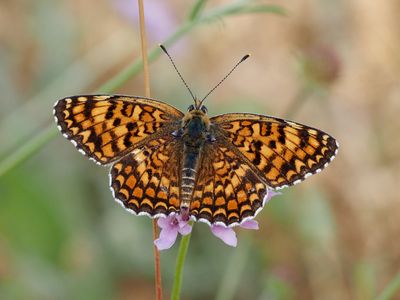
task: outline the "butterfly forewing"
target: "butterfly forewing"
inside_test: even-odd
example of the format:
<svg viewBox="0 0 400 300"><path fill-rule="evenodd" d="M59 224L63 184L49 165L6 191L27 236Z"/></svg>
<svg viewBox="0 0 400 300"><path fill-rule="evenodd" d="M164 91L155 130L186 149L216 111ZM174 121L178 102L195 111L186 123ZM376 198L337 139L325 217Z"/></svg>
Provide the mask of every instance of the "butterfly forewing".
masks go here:
<svg viewBox="0 0 400 300"><path fill-rule="evenodd" d="M254 216L263 205L263 201L268 191L265 184L261 182L246 161L232 151L231 147L218 140L211 144L205 145L201 155L200 168L198 174L191 204L191 214L195 219L203 221L209 224L222 224L226 226L236 225L246 219Z"/></svg>
<svg viewBox="0 0 400 300"><path fill-rule="evenodd" d="M252 114L227 114L214 117L209 120L214 124L217 134L221 135L221 139L234 146L240 153L244 160L254 167L253 168L262 181L266 182L269 187L274 188L281 188L298 183L309 176L322 170L334 157L338 147L335 139L320 130L297 123L276 118Z"/></svg>
<svg viewBox="0 0 400 300"><path fill-rule="evenodd" d="M77 96L65 98L58 101L54 108L54 112L58 126L64 136L70 140L82 152L100 164L107 164L119 159L136 147L148 140L172 131L177 127L183 115L180 111L167 104L155 100L126 96L89 95L91 96Z"/></svg>
<svg viewBox="0 0 400 300"><path fill-rule="evenodd" d="M151 140L144 145L134 150L113 165L110 174L110 185L115 198L119 201L128 209L137 214L146 214L151 216L168 215L169 213L179 211L179 198L181 155L183 149L183 145L180 141L172 139L172 135Z"/></svg>

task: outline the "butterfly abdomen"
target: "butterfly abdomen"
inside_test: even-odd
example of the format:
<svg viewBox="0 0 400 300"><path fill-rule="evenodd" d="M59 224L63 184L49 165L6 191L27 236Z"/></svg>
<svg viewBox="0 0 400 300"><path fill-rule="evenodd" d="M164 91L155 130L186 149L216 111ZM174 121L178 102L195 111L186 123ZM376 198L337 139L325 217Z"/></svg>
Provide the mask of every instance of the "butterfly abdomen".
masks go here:
<svg viewBox="0 0 400 300"><path fill-rule="evenodd" d="M180 205L181 209L184 207L189 207L192 198L193 190L194 190L197 171L199 158L200 154L200 149L202 148L187 146L185 144L183 156L182 174L181 179L182 177L181 184L181 201Z"/></svg>
<svg viewBox="0 0 400 300"><path fill-rule="evenodd" d="M180 196L181 194L181 199L180 207L189 207L191 199L195 184L196 171L193 165L190 161L190 163L186 163L183 165L182 172L181 191ZM185 162L189 162L186 160L185 158ZM197 157L196 159L195 164L197 161Z"/></svg>
<svg viewBox="0 0 400 300"><path fill-rule="evenodd" d="M184 132L183 137L184 148L182 169L181 176L181 203L180 205L181 209L189 207L192 198L193 190L194 190L199 158L201 151L206 140L207 129L207 124L202 117L193 115L189 113L186 117L185 123L183 129Z"/></svg>

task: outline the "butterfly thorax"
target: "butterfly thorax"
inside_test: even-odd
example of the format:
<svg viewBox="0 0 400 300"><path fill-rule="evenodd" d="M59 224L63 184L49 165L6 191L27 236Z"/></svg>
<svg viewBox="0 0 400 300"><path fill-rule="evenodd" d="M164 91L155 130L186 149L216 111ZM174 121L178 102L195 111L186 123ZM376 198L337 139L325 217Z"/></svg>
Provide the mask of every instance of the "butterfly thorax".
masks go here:
<svg viewBox="0 0 400 300"><path fill-rule="evenodd" d="M199 160L204 144L210 141L210 132L209 134L210 122L204 111L198 110L192 110L186 114L182 120L182 124L180 137L183 141L183 160L181 174L182 181L181 182L181 195L180 199L181 203L180 205L181 209L189 207L195 183L196 175L198 171Z"/></svg>

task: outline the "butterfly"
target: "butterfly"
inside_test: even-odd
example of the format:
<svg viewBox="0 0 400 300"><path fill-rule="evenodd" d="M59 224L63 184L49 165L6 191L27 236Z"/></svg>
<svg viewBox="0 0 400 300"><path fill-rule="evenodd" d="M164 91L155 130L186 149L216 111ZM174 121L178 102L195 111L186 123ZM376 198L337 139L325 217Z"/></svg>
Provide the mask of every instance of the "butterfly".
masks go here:
<svg viewBox="0 0 400 300"><path fill-rule="evenodd" d="M325 168L337 155L338 145L335 139L321 130L279 118L249 113L231 113L208 117L207 107L202 104L208 95L200 101L196 97L185 113L170 105L157 100L142 97L119 95L86 95L67 97L56 102L54 109L55 120L60 131L82 153L98 164L111 167L109 175L110 187L115 199L131 212L138 215L145 215L155 218L177 213L197 221L232 227L254 217L262 208L269 191L294 185Z"/></svg>

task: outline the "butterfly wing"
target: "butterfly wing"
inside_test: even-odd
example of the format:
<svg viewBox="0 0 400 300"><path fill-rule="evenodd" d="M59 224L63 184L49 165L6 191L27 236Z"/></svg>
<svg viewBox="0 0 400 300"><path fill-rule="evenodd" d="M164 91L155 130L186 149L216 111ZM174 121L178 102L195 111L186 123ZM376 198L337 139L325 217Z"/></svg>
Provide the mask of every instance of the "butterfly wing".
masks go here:
<svg viewBox="0 0 400 300"><path fill-rule="evenodd" d="M250 165L259 178L272 188L276 189L283 188L298 183L311 175L319 172L333 160L338 150L338 145L335 139L329 135L317 129L293 122L277 118L253 114L242 114L226 114L217 116L210 119L217 139L225 140L227 144L234 146L234 150Z"/></svg>
<svg viewBox="0 0 400 300"><path fill-rule="evenodd" d="M110 172L110 186L115 199L130 211L140 215L159 216L168 214L179 211L180 201L179 203L180 170L183 147L182 142L170 135L154 139L143 145L135 149L113 165Z"/></svg>
<svg viewBox="0 0 400 300"><path fill-rule="evenodd" d="M268 191L265 183L260 180L249 164L241 156L234 152L231 146L223 140L217 138L215 142L205 145L201 152L200 165L192 198L190 209L190 214L197 220L205 222L209 224L221 224L225 226L233 226L238 224L249 218L254 217L264 204Z"/></svg>
<svg viewBox="0 0 400 300"><path fill-rule="evenodd" d="M171 106L155 100L128 96L114 95L88 95L86 96L75 96L62 99L57 102L54 107L54 114L58 127L65 137L71 141L81 152L99 164L108 164L119 159L134 149L150 140L164 135L176 130L179 126L183 113Z"/></svg>

